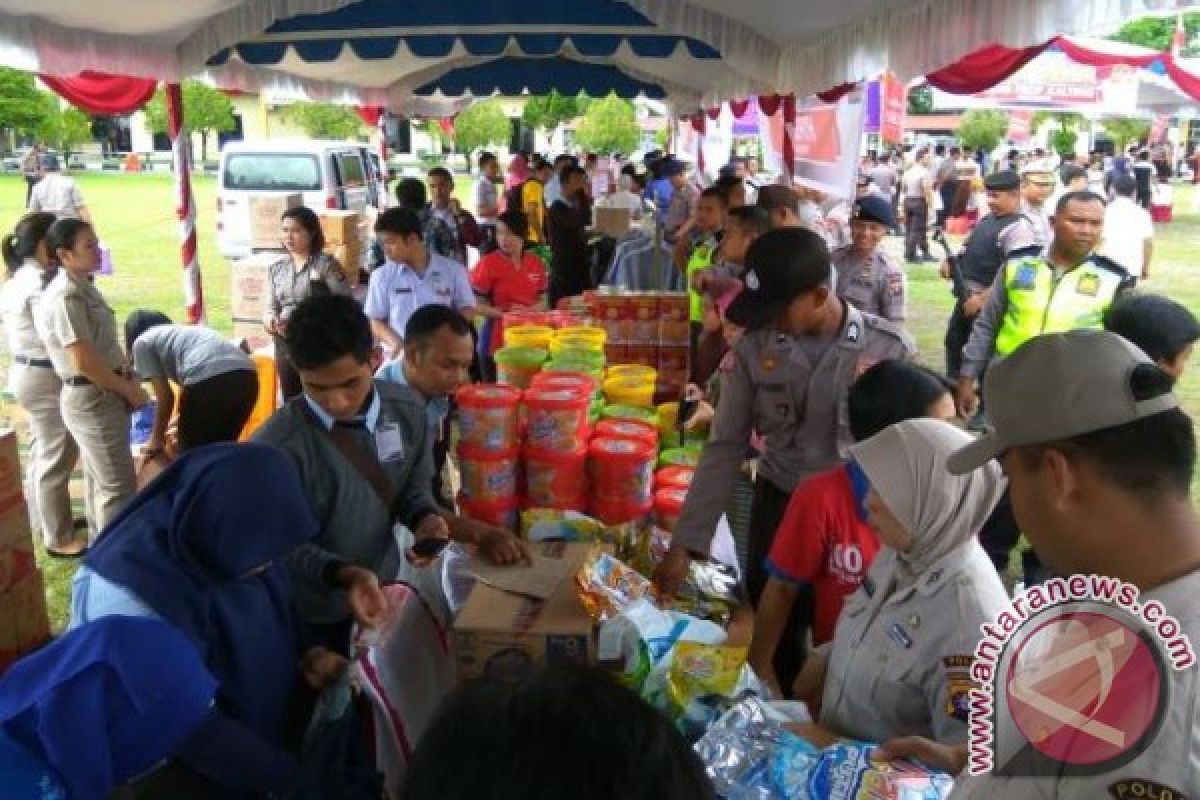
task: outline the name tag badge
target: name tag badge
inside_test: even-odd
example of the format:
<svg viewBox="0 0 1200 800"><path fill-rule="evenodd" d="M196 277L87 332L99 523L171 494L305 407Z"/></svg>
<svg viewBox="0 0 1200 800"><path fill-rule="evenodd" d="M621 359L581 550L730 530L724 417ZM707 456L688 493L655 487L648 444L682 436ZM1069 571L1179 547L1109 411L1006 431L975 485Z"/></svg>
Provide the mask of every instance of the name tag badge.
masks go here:
<svg viewBox="0 0 1200 800"><path fill-rule="evenodd" d="M394 424L381 424L376 431L376 445L379 458L382 462L393 462L401 460L404 455L404 445L402 435L398 426Z"/></svg>

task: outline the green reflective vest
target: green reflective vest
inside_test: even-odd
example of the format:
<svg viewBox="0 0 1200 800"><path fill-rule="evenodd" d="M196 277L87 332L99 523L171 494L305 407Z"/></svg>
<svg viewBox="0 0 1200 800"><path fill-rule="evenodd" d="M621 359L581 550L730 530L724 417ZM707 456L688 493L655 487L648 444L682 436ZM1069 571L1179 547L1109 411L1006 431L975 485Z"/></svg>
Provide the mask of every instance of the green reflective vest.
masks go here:
<svg viewBox="0 0 1200 800"><path fill-rule="evenodd" d="M1079 329L1098 329L1102 327L1103 314L1129 280L1128 273L1111 261L1095 256L1056 278L1054 270L1041 255L1026 255L1010 259L1004 266L1007 307L996 337L996 353L1002 357L1009 355L1025 342L1039 335Z"/></svg>
<svg viewBox="0 0 1200 800"><path fill-rule="evenodd" d="M710 237L694 247L688 261L686 277L689 295L690 321L695 322L702 322L704 317L703 300L703 293L696 291L692 286L693 276L698 272L712 267L719 245Z"/></svg>

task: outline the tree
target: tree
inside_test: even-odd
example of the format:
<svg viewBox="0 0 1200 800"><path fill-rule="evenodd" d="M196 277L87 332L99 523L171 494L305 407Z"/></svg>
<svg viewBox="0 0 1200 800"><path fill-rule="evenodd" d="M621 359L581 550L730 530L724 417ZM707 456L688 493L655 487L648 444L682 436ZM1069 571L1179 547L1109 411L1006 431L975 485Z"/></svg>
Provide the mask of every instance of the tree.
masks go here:
<svg viewBox="0 0 1200 800"><path fill-rule="evenodd" d="M983 150L990 153L1000 142L1008 131L1008 118L1004 112L993 110L972 110L964 115L956 134L963 147L969 150Z"/></svg>
<svg viewBox="0 0 1200 800"><path fill-rule="evenodd" d="M1117 153L1124 152L1131 143L1145 139L1149 134L1152 124L1147 120L1130 117L1107 118L1102 122L1102 126L1106 132L1113 140Z"/></svg>
<svg viewBox="0 0 1200 800"><path fill-rule="evenodd" d="M1176 26L1176 17L1169 17L1153 17L1134 20L1126 24L1110 37L1110 39L1165 52L1170 49ZM1185 41L1181 55L1188 56L1200 55L1200 48L1192 44L1200 32L1200 13L1189 13L1184 15Z"/></svg>
<svg viewBox="0 0 1200 800"><path fill-rule="evenodd" d="M69 153L75 145L93 140L92 120L86 113L77 108L70 106L65 109L60 109L57 99L48 93L43 93L49 101L47 113L38 132L39 139L65 153Z"/></svg>
<svg viewBox="0 0 1200 800"><path fill-rule="evenodd" d="M21 136L37 134L44 120L47 93L40 91L35 87L33 74L9 68L0 68L0 129L9 129Z"/></svg>
<svg viewBox="0 0 1200 800"><path fill-rule="evenodd" d="M583 113L579 97L560 95L556 90L547 95L531 97L522 111L522 120L531 128L544 130L548 132L553 131L563 124L578 117Z"/></svg>
<svg viewBox="0 0 1200 800"><path fill-rule="evenodd" d="M641 139L641 131L633 104L612 94L607 97L590 103L576 132L576 140L581 147L589 152L629 154L636 149Z"/></svg>
<svg viewBox="0 0 1200 800"><path fill-rule="evenodd" d="M208 133L213 132L228 132L236 129L232 103L224 93L196 80L185 80L182 85L184 126L201 134L201 160L207 160ZM148 125L152 133L163 134L169 133L165 95L160 87L145 108Z"/></svg>
<svg viewBox="0 0 1200 800"><path fill-rule="evenodd" d="M907 112L910 114L929 114L933 109L933 98L932 89L928 83L924 83L920 85L912 88L907 94Z"/></svg>
<svg viewBox="0 0 1200 800"><path fill-rule="evenodd" d="M362 132L363 122L355 110L351 107L329 103L303 102L296 102L284 108L282 115L285 121L299 128L312 138L341 140L356 139Z"/></svg>
<svg viewBox="0 0 1200 800"><path fill-rule="evenodd" d="M1036 112L1031 121L1031 131L1036 132L1049 122L1056 123L1056 129L1049 137L1050 147L1061 156L1075 154L1078 137L1078 129L1085 123L1085 119L1081 114L1073 112Z"/></svg>
<svg viewBox="0 0 1200 800"><path fill-rule="evenodd" d="M511 133L511 125L501 105L496 100L486 100L473 104L454 118L454 141L458 151L469 156L476 150L492 145L503 145L509 141Z"/></svg>

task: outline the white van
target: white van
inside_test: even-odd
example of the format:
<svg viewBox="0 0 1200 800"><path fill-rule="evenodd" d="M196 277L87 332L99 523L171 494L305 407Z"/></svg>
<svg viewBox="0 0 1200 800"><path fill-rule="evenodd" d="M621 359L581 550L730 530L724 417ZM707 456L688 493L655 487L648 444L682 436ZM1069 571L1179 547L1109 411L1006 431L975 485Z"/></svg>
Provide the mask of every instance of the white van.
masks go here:
<svg viewBox="0 0 1200 800"><path fill-rule="evenodd" d="M251 254L248 199L251 195L302 193L305 205L316 211L331 209L363 211L368 205L382 210L388 203L386 181L379 155L368 146L360 143L301 139L293 140L280 139L253 142L243 141L228 142L221 150L218 175L217 220L219 250L225 258L239 258Z"/></svg>

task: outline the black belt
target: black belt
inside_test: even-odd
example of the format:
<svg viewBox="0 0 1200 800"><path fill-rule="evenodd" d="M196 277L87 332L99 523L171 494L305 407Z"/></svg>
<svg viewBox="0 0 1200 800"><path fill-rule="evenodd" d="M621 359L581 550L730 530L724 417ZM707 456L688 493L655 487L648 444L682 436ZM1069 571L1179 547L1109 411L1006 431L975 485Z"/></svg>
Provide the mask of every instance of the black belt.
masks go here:
<svg viewBox="0 0 1200 800"><path fill-rule="evenodd" d="M21 365L40 368L53 368L52 362L48 359L32 358L17 354L14 358L14 362Z"/></svg>
<svg viewBox="0 0 1200 800"><path fill-rule="evenodd" d="M64 385L75 387L91 386L95 384L91 380L83 376L72 376L63 380ZM124 377L126 377L126 372L122 369L113 369L114 374Z"/></svg>

